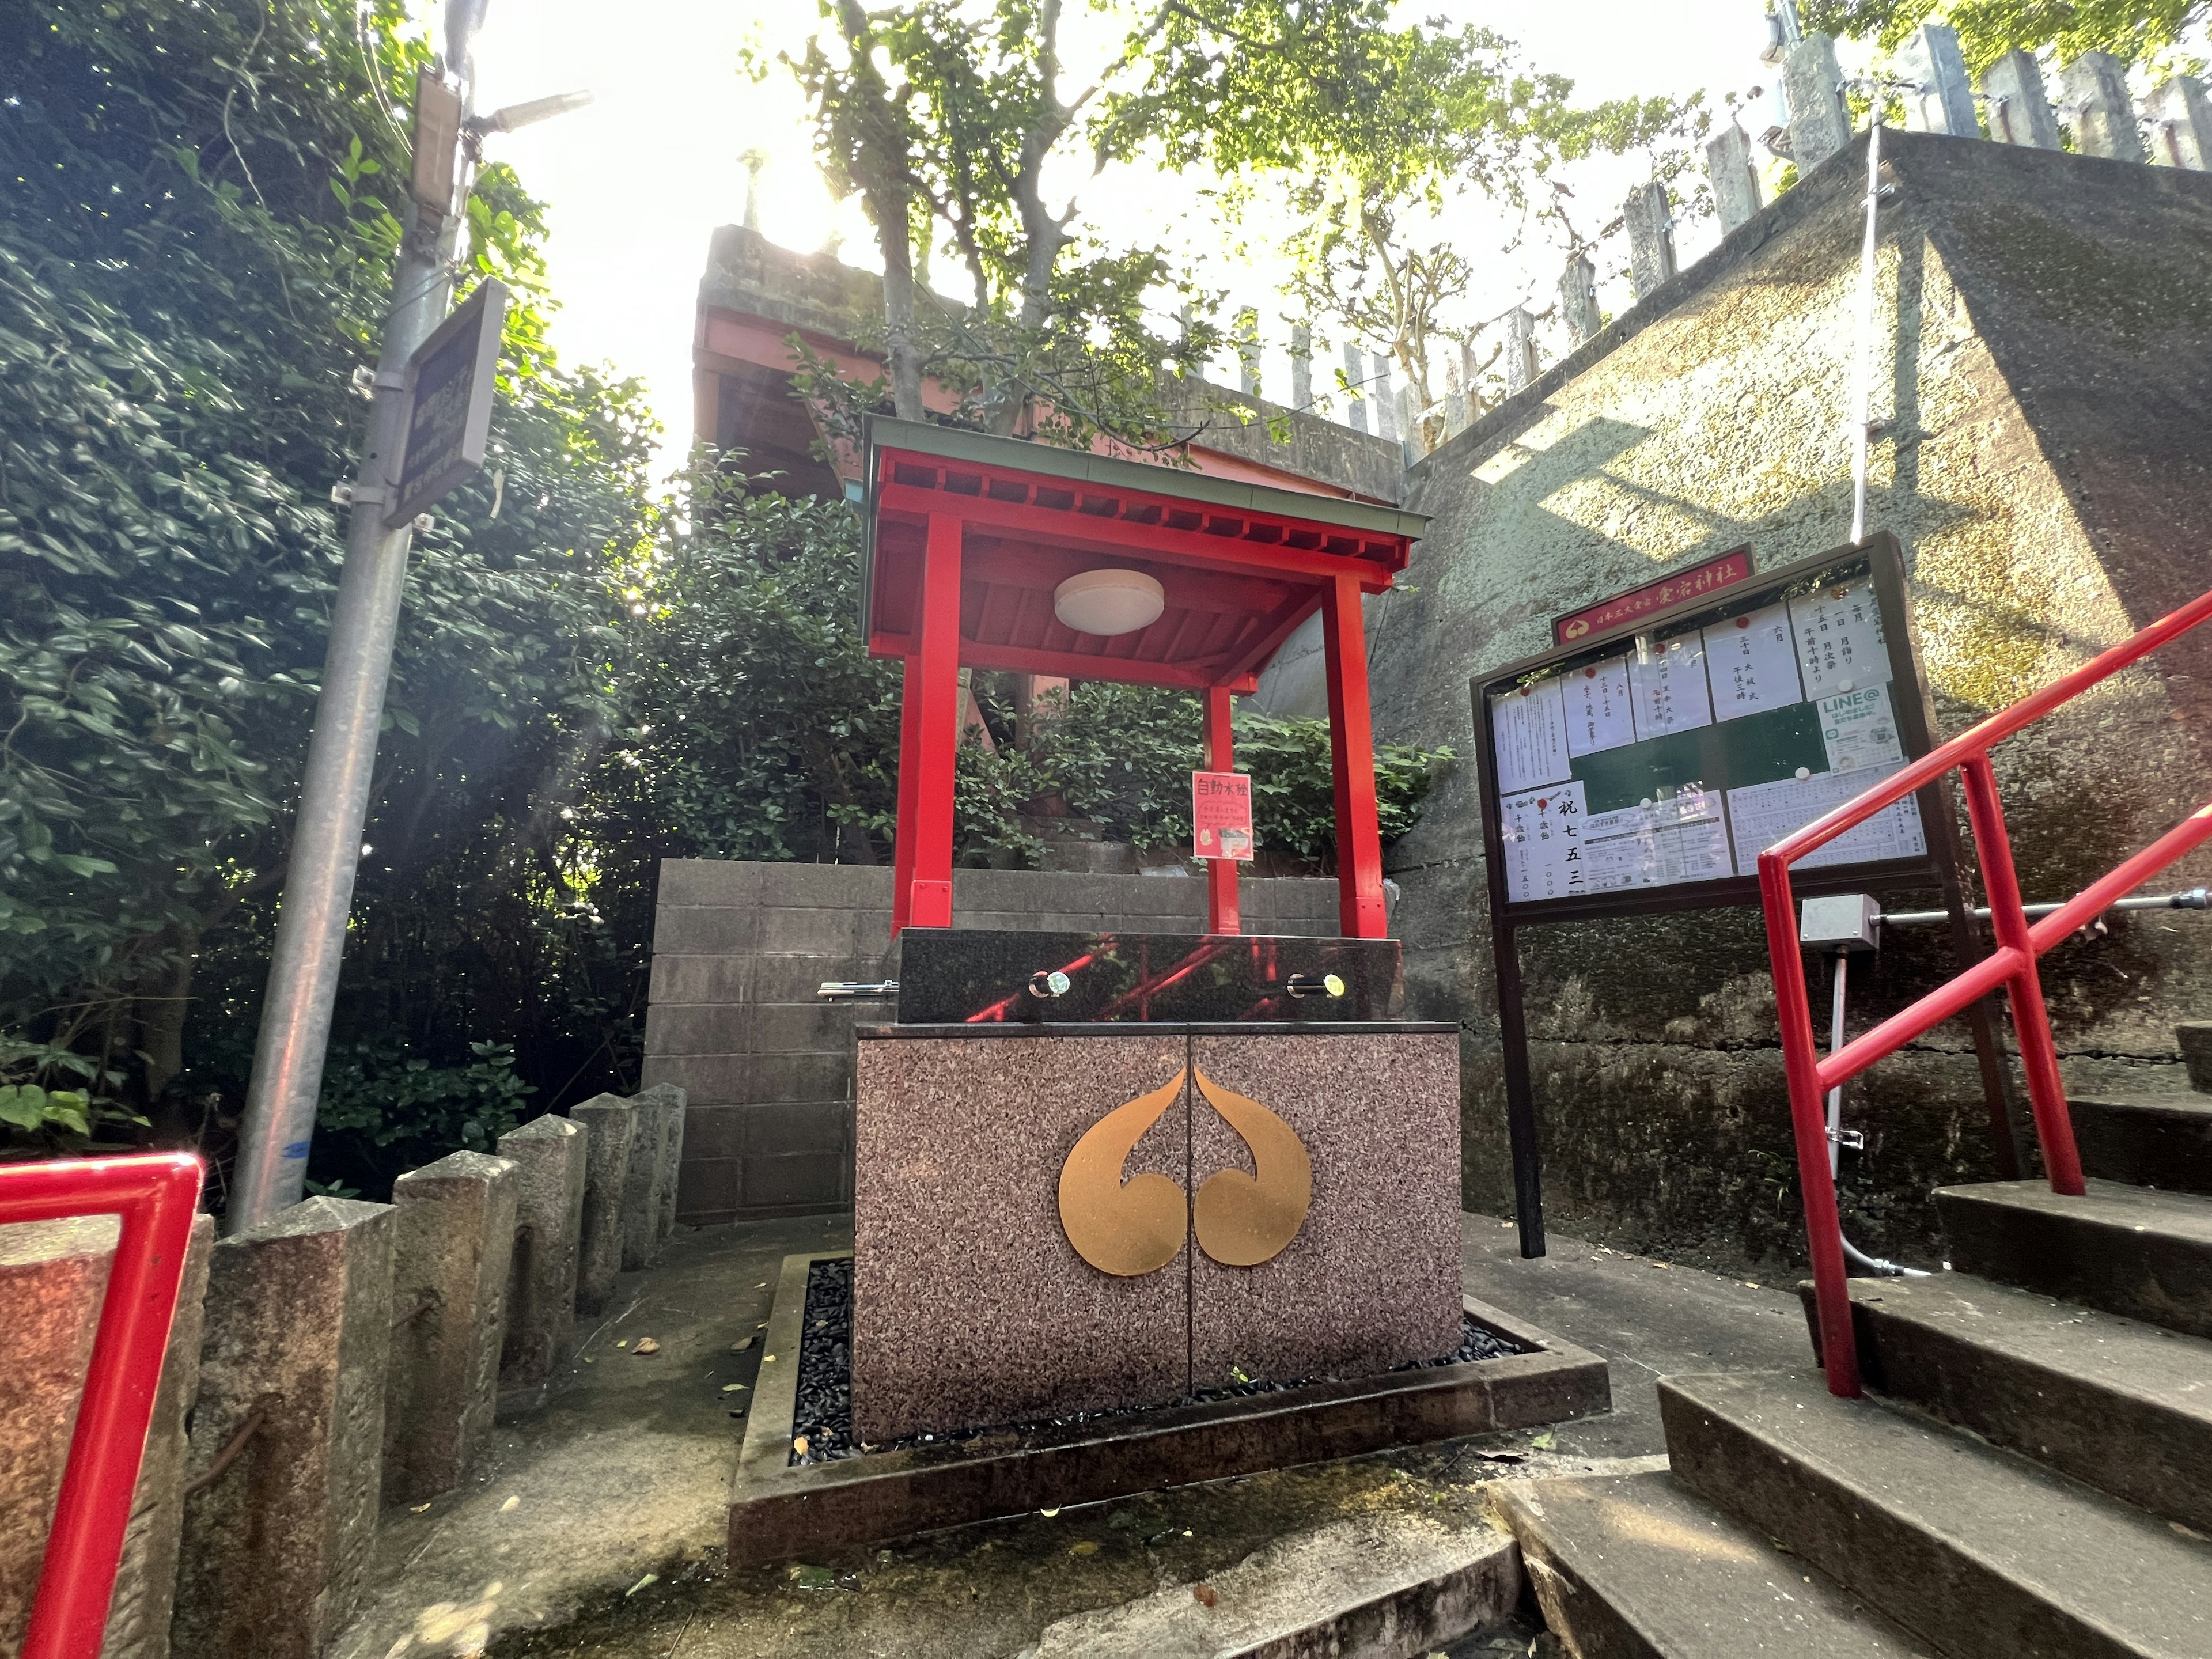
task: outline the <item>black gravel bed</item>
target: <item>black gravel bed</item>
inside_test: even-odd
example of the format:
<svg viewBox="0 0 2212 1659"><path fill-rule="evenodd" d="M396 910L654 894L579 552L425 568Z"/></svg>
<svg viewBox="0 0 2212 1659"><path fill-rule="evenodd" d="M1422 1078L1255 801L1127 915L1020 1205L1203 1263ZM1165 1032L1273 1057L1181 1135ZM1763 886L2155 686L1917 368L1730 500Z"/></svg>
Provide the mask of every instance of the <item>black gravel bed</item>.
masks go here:
<svg viewBox="0 0 2212 1659"><path fill-rule="evenodd" d="M816 1262L810 1269L799 1352L794 1439L806 1442L805 1452L793 1450L791 1465L815 1464L862 1455L865 1449L853 1439L850 1380L854 1262L848 1257ZM1163 1406L1213 1402L1302 1389L1322 1378L1291 1380L1255 1379L1197 1392L1153 1407L1105 1408L1016 1424L989 1425L942 1433L910 1436L864 1448L870 1454L974 1440L988 1434L1089 1425L1161 1409ZM1392 1369L1396 1373L1503 1358L1528 1350L1463 1315L1462 1339L1458 1347L1437 1359L1412 1362Z"/></svg>

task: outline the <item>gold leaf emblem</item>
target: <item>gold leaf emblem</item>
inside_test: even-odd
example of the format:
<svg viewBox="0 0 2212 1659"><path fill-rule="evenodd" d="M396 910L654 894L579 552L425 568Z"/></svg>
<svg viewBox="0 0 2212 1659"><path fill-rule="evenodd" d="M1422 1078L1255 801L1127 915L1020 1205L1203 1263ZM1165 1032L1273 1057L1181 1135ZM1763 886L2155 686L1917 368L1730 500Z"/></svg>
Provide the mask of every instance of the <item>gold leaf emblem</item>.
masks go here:
<svg viewBox="0 0 2212 1659"><path fill-rule="evenodd" d="M1115 1109L1085 1132L1064 1163L1059 1183L1059 1209L1066 1237L1080 1256L1095 1267L1117 1276L1137 1277L1164 1267L1181 1252L1185 1234L1187 1208L1183 1190L1166 1176L1146 1172L1123 1184L1121 1169L1139 1139L1182 1094L1187 1073L1179 1072L1174 1080Z"/></svg>
<svg viewBox="0 0 2212 1659"><path fill-rule="evenodd" d="M1213 1260L1231 1267L1255 1267L1274 1257L1295 1238L1311 1205L1312 1174L1310 1154L1289 1124L1260 1103L1221 1087L1200 1072L1182 1071L1170 1083L1120 1106L1085 1132L1064 1163L1059 1183L1059 1209L1070 1245L1091 1265L1115 1276L1138 1277L1164 1267L1181 1252L1186 1231L1194 1230L1200 1247ZM1232 1168L1216 1172L1200 1186L1194 1204L1168 1176L1149 1172L1122 1182L1121 1170L1130 1154L1194 1076L1199 1092L1251 1150L1255 1174Z"/></svg>

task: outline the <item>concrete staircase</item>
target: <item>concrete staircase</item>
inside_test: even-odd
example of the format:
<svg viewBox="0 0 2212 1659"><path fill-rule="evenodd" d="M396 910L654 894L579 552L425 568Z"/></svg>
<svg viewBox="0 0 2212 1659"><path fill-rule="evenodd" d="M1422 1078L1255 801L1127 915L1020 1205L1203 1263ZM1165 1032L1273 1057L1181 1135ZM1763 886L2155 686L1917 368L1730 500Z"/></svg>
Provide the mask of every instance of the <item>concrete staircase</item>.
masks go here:
<svg viewBox="0 0 2212 1659"><path fill-rule="evenodd" d="M2212 1653L2212 1024L2181 1032L2197 1097L2118 1097L2075 1103L2091 1190L2069 1200L2033 1182L1965 1186L1936 1193L1954 1269L1930 1279L1853 1280L1853 1311L1868 1398L1836 1400L1816 1371L1674 1376L1658 1384L1671 1466L1663 1474L1501 1485L1498 1499L1551 1628L1583 1659L1733 1659L1733 1656L1942 1656L1944 1659L2199 1659Z"/></svg>

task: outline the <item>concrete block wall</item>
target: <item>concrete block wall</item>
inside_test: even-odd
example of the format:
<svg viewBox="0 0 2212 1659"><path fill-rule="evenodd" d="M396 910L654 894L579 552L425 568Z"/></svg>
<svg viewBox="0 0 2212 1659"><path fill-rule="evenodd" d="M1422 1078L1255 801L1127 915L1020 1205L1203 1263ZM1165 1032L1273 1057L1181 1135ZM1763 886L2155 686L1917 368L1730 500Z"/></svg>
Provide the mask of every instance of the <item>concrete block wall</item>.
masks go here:
<svg viewBox="0 0 2212 1659"><path fill-rule="evenodd" d="M690 1101L678 1200L680 1218L693 1224L832 1211L852 1204L852 1110L855 1024L883 1021L883 1004L823 1004L815 994L823 981L877 980L890 939L891 871L849 866L666 860L661 869L643 1081L682 1085ZM955 872L955 925L966 927L1189 933L1203 930L1206 883L1188 878L963 870ZM1338 886L1333 879L1249 879L1241 886L1245 927L1249 932L1330 937L1338 933Z"/></svg>

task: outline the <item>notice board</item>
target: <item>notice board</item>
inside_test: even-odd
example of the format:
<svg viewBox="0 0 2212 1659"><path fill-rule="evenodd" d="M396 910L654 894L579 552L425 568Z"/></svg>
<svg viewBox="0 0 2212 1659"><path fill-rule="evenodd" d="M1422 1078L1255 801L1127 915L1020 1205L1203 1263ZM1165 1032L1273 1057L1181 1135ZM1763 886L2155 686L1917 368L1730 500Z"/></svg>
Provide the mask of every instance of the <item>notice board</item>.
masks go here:
<svg viewBox="0 0 2212 1659"><path fill-rule="evenodd" d="M1523 923L1756 901L1756 857L1763 848L1853 798L1930 747L1925 700L1911 643L1896 544L1887 538L1772 571L1495 672L1474 686L1485 831L1497 918ZM1936 873L1921 797L1913 797L1799 864L1807 891L1930 884Z"/></svg>
<svg viewBox="0 0 2212 1659"><path fill-rule="evenodd" d="M1860 544L1700 590L1659 611L1622 605L1633 618L1478 678L1472 685L1508 1115L1522 1255L1544 1255L1540 1180L1517 938L1521 926L1759 902L1755 863L1761 850L1850 799L1932 747L1929 701L1911 640L1901 553L1893 537L1880 533ZM1936 887L1953 916L1953 944L1962 967L1979 951L1958 884L1955 827L1946 788L1933 784L1792 866L1799 895ZM1998 1051L1985 1005L1966 1010L2003 1171L2014 1170ZM1611 600L1574 619L1607 612Z"/></svg>

